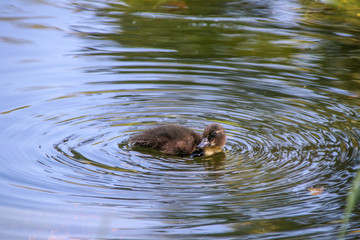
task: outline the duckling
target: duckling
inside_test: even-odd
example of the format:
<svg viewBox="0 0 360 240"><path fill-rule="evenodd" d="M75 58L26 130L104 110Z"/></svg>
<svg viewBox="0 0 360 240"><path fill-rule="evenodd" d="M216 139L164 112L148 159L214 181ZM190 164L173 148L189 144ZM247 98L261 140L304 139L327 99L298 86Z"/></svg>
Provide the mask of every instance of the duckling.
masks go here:
<svg viewBox="0 0 360 240"><path fill-rule="evenodd" d="M149 147L160 151L166 154L171 155L188 156L195 157L208 156L221 151L226 141L226 136L222 125L214 123L206 127L202 135L196 133L192 130L182 126L174 125L161 126L149 129L142 132L131 137L129 141L136 146Z"/></svg>

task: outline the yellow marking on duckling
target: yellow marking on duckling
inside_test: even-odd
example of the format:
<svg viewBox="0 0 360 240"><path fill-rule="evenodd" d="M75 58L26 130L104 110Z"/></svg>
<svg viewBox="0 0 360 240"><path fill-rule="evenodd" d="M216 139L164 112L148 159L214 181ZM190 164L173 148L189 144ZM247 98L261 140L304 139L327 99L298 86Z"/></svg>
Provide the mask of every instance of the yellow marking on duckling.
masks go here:
<svg viewBox="0 0 360 240"><path fill-rule="evenodd" d="M204 154L205 156L209 156L222 151L222 147L217 146L215 147L205 147L204 150Z"/></svg>

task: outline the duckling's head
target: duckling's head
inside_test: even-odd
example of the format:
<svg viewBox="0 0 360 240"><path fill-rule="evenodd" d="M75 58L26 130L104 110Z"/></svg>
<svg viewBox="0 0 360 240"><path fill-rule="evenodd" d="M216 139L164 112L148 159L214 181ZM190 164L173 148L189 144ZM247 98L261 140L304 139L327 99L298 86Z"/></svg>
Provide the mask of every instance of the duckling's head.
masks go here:
<svg viewBox="0 0 360 240"><path fill-rule="evenodd" d="M221 151L226 142L226 137L225 132L222 126L222 125L215 123L208 125L205 129L203 133L201 142L198 145L196 149L191 155L193 157L208 156Z"/></svg>

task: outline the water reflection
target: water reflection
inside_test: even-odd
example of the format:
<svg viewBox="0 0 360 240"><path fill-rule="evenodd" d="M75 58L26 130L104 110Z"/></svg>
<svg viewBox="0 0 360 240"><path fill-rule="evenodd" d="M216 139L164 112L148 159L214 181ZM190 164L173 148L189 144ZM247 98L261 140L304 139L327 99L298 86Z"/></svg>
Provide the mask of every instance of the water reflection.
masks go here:
<svg viewBox="0 0 360 240"><path fill-rule="evenodd" d="M3 215L0 219L5 239L95 238L112 239L123 238L176 239L219 238L266 239L293 238L334 239L338 230L347 191L359 159L359 106L357 86L358 46L358 24L352 17L338 15L336 9L317 11L321 5L304 1L210 1L206 2L172 1L139 1L118 2L104 1L62 1L53 3L33 1L25 7L21 1L2 3L0 25L7 32L0 34L5 56L9 59L1 68L3 77L0 111L0 125L5 127L2 132L0 184L2 190L0 203ZM127 140L138 131L160 124L172 123L186 126L200 132L208 123L222 122L229 137L224 152L208 158L193 159L167 156L155 151L140 151L129 146ZM358 218L354 220L349 239L356 239ZM322 189L321 194L314 194L308 189Z"/></svg>

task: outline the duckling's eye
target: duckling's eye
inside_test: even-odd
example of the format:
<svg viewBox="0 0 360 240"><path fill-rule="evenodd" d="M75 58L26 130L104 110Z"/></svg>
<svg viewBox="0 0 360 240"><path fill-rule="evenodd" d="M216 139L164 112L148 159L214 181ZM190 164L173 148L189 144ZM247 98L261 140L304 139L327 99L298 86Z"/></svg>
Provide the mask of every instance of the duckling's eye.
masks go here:
<svg viewBox="0 0 360 240"><path fill-rule="evenodd" d="M213 137L215 137L217 135L216 131L212 131L211 133L210 131L210 136Z"/></svg>

